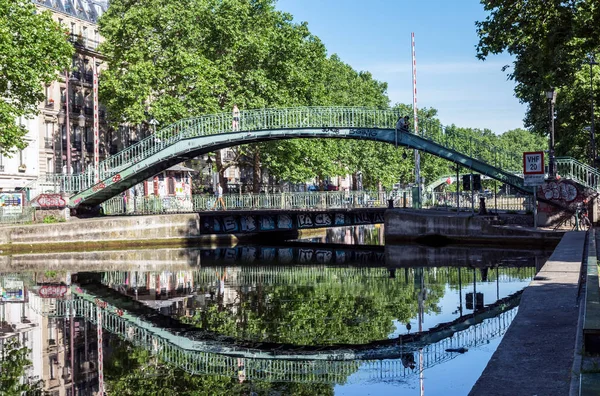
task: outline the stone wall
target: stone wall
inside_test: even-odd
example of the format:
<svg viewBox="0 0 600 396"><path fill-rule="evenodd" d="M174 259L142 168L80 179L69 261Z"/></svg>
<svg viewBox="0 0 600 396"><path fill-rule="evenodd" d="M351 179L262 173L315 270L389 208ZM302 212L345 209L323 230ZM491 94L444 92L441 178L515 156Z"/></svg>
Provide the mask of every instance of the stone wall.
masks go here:
<svg viewBox="0 0 600 396"><path fill-rule="evenodd" d="M196 237L200 236L200 219L199 214L178 214L146 216L111 217L87 219L73 219L67 222L48 224L37 224L33 226L13 226L0 228L0 245L55 243L79 243L104 241L105 242L123 242L141 240L183 239Z"/></svg>
<svg viewBox="0 0 600 396"><path fill-rule="evenodd" d="M490 219L483 216L477 216L462 214L452 214L429 211L416 211L397 209L389 209L385 215L385 235L386 241L410 241L432 236L446 238L452 241L474 242L489 241L498 241L502 240L516 242L521 241L525 243L536 239L540 241L559 238L562 234L518 228L501 226L490 224Z"/></svg>

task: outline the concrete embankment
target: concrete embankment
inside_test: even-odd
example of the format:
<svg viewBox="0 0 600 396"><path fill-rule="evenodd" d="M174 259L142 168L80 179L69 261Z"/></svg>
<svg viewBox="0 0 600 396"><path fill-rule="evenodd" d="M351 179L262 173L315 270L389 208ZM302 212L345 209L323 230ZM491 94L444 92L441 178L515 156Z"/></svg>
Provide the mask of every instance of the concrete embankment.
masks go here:
<svg viewBox="0 0 600 396"><path fill-rule="evenodd" d="M453 243L486 244L500 244L513 246L522 245L530 246L534 244L538 246L553 245L562 237L562 233L550 231L538 230L531 227L521 226L512 226L494 225L502 220L496 216L480 216L463 213L454 213L431 211L419 211L399 209L390 209L385 212L385 242L426 241Z"/></svg>
<svg viewBox="0 0 600 396"><path fill-rule="evenodd" d="M230 235L200 235L200 215L195 213L190 214L178 214L143 216L106 217L86 219L73 219L68 222L49 224L41 224L21 226L0 227L0 250L7 251L17 251L40 250L46 251L79 248L106 248L126 245L131 246L159 246L222 243L236 243L238 239Z"/></svg>
<svg viewBox="0 0 600 396"><path fill-rule="evenodd" d="M578 303L578 286L586 236L586 232L568 232L563 238L548 261L523 293L518 313L481 376L472 389L470 395L498 396L503 395L541 395L548 396L569 394L573 374L572 369L575 352L579 310Z"/></svg>

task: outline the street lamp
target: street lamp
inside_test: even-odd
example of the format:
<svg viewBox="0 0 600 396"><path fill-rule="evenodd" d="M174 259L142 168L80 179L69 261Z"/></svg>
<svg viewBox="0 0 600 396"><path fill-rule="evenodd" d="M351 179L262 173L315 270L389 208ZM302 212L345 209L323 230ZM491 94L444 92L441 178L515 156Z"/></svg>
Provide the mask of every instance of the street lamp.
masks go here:
<svg viewBox="0 0 600 396"><path fill-rule="evenodd" d="M554 138L554 107L556 100L556 91L552 88L546 92L546 98L548 99L550 111L550 129L549 152L549 179L555 179L556 177L555 161L554 150L555 143Z"/></svg>
<svg viewBox="0 0 600 396"><path fill-rule="evenodd" d="M62 166L63 146L63 137L62 126L64 125L65 119L65 113L62 107L57 116L58 124L60 139L60 146L59 144L60 150L60 161L59 172L63 173L62 172Z"/></svg>
<svg viewBox="0 0 600 396"><path fill-rule="evenodd" d="M209 183L211 188L214 188L213 175L212 160L210 156L208 156L208 158L206 161L206 163L209 169Z"/></svg>
<svg viewBox="0 0 600 396"><path fill-rule="evenodd" d="M595 57L592 52L588 57L588 62L590 66L590 90L591 112L591 152L592 160L591 165L595 166L596 159L597 157L596 153L595 132L595 117L594 102L593 79L593 66L599 64L595 61Z"/></svg>

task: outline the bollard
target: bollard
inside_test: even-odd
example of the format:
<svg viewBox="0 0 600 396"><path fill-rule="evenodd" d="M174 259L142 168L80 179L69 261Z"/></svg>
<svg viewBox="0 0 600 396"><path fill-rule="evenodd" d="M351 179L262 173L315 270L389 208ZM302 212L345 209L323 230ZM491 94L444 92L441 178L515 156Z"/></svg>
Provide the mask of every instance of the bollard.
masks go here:
<svg viewBox="0 0 600 396"><path fill-rule="evenodd" d="M482 215L486 215L487 213L486 207L485 204L485 197L480 197L480 203L479 214Z"/></svg>
<svg viewBox="0 0 600 396"><path fill-rule="evenodd" d="M389 200L388 198L388 208L390 209L394 208L394 200L390 198Z"/></svg>

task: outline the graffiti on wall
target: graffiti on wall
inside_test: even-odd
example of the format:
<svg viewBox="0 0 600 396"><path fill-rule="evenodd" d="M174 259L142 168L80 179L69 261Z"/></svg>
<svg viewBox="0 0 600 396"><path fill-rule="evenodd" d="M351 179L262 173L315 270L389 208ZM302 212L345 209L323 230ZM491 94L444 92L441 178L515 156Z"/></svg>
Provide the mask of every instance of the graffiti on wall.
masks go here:
<svg viewBox="0 0 600 396"><path fill-rule="evenodd" d="M66 207L66 202L64 198L59 194L41 194L32 201L32 206L36 206L47 209L52 208L62 208Z"/></svg>
<svg viewBox="0 0 600 396"><path fill-rule="evenodd" d="M545 183L538 187L538 192L539 196L548 200L554 201L564 206L572 206L584 200L586 195L584 191L577 186L572 180L560 180L546 181ZM552 213L560 211L560 209L546 203L539 203L539 212Z"/></svg>
<svg viewBox="0 0 600 396"><path fill-rule="evenodd" d="M206 233L233 233L240 232L247 233L263 231L290 230L342 226L375 224L384 222L384 216L383 211L371 211L348 213L314 212L309 211L307 212L277 213L236 214L210 215L203 216L201 227L201 232Z"/></svg>
<svg viewBox="0 0 600 396"><path fill-rule="evenodd" d="M337 264L354 263L358 262L362 263L385 262L385 255L383 249L377 248L370 250L338 249L328 249L308 247L296 248L285 247L281 248L277 247L262 247L242 246L244 247L226 248L221 248L203 251L203 260L214 261L236 262L241 261L247 263L252 263L256 261L263 263L269 262L281 264L289 264L293 263L302 264Z"/></svg>

